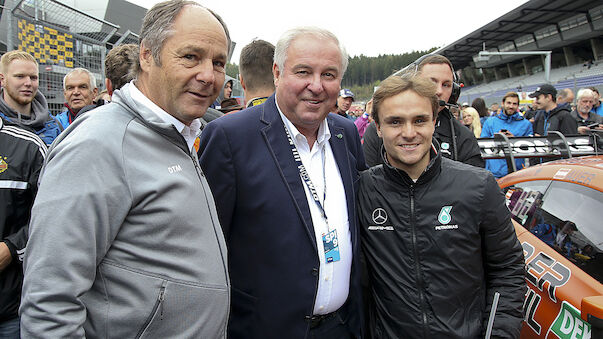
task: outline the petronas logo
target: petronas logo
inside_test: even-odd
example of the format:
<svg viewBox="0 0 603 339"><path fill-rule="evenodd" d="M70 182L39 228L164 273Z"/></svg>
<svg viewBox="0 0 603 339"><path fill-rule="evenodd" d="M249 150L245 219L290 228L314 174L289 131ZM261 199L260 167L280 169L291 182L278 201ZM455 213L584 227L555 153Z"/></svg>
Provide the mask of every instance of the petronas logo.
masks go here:
<svg viewBox="0 0 603 339"><path fill-rule="evenodd" d="M438 216L438 220L440 223L445 225L446 224L450 223L452 219L451 216L450 212L452 208L452 206L443 206Z"/></svg>

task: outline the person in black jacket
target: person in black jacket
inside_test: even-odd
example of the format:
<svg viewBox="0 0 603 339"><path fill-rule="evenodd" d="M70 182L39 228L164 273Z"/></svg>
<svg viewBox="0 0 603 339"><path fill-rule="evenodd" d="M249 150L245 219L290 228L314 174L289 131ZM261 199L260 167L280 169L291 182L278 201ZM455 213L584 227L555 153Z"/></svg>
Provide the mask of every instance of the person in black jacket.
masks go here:
<svg viewBox="0 0 603 339"><path fill-rule="evenodd" d="M369 276L368 314L369 334L374 338L484 338L495 292L500 294L492 329L492 338L518 338L520 333L523 301L526 288L523 251L515 233L505 199L490 171L444 158L433 135L439 106L433 83L419 77L408 78L394 76L383 81L373 97L374 105L373 114L379 134L385 143L382 152L383 163L362 173L359 182L358 207L361 242Z"/></svg>
<svg viewBox="0 0 603 339"><path fill-rule="evenodd" d="M535 89L537 90L528 96L535 99L534 108L541 111L536 113L534 124L534 134L538 136L546 136L549 131L556 131L560 132L564 135L574 135L578 133L577 129L578 127L576 120L570 114L571 108L566 106L557 105L556 101L557 91L555 87L549 84L545 84Z"/></svg>
<svg viewBox="0 0 603 339"><path fill-rule="evenodd" d="M479 167L485 167L477 141L472 132L459 121L453 117L448 108L449 105L455 105L461 90L456 83L452 64L446 57L436 54L431 54L417 61L416 71L418 75L431 80L436 84L438 99L447 104L440 106L434 136L441 145L441 152L445 157ZM382 163L380 153L383 142L377 135L375 123L371 123L367 128L364 135L363 148L367 165L371 167Z"/></svg>
<svg viewBox="0 0 603 339"><path fill-rule="evenodd" d="M0 120L0 260L0 338L19 338L20 331L18 313L21 294L21 287L23 279L22 266L23 253L28 239L28 223L31 209L37 189L37 180L46 155L46 144L35 134L14 125L8 125L1 117Z"/></svg>

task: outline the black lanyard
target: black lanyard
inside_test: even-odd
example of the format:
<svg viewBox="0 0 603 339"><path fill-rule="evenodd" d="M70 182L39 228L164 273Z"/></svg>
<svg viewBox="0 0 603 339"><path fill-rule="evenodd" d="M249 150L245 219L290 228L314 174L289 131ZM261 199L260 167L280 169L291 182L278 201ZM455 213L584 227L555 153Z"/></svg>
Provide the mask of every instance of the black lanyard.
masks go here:
<svg viewBox="0 0 603 339"><path fill-rule="evenodd" d="M326 190L325 159L326 155L325 154L326 150L323 142L322 147L322 161L323 183L324 187L323 192L323 202L321 203L317 192L313 183L312 182L308 172L302 162L301 158L287 127L284 126L287 137L295 160L302 180L306 185L312 197L320 211L322 216L327 224L327 228L329 231L329 225L328 220L324 206L323 206L326 200Z"/></svg>

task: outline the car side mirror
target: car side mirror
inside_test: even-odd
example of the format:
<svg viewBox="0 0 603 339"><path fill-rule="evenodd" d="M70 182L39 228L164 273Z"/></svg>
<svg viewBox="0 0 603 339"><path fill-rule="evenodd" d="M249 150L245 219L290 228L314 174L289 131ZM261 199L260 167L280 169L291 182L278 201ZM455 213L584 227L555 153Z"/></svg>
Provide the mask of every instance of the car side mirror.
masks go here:
<svg viewBox="0 0 603 339"><path fill-rule="evenodd" d="M582 299L581 306L581 318L586 321L591 325L591 338L603 338L603 296L590 296Z"/></svg>

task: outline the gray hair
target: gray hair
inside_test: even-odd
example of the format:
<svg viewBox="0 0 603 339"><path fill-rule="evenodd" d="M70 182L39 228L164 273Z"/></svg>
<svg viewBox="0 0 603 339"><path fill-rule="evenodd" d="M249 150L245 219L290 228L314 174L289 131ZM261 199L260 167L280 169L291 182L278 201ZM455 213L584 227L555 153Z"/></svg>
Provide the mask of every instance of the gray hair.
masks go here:
<svg viewBox="0 0 603 339"><path fill-rule="evenodd" d="M140 44L145 46L150 49L155 63L161 67L161 60L160 55L166 40L171 37L175 33L173 29L175 19L184 7L191 6L197 6L205 9L211 13L218 21L226 33L228 53L230 52L231 39L226 25L220 16L211 10L193 1L187 0L170 0L155 4L146 14L143 20L140 37ZM140 65L138 65L137 70L140 71Z"/></svg>
<svg viewBox="0 0 603 339"><path fill-rule="evenodd" d="M281 36L276 45L274 56L274 62L278 67L280 71L284 70L284 66L287 56L287 51L293 41L297 38L304 35L311 35L319 38L331 40L336 43L339 49L341 57L341 75L345 74L348 64L348 55L344 47L335 35L329 31L321 28L313 27L297 27L299 28L294 28L287 31Z"/></svg>
<svg viewBox="0 0 603 339"><path fill-rule="evenodd" d="M576 99L579 100L583 97L586 96L590 96L594 98L595 97L595 93L590 89L588 88L584 88L582 89L581 89L577 92Z"/></svg>
<svg viewBox="0 0 603 339"><path fill-rule="evenodd" d="M79 67L70 71L64 76L63 81L63 89L66 90L66 81L67 77L73 74L79 73L83 73L88 75L89 79L89 88L92 90L96 88L97 88L95 75L88 70L84 68L79 68Z"/></svg>

